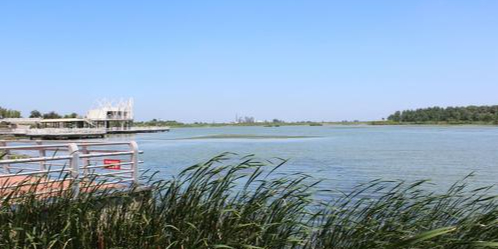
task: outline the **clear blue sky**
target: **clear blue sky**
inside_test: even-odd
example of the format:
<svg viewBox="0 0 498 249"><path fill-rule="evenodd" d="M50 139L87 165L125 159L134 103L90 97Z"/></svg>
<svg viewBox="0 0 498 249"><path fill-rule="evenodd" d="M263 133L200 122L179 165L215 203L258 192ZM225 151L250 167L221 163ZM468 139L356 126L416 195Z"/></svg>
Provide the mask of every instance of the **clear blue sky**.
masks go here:
<svg viewBox="0 0 498 249"><path fill-rule="evenodd" d="M139 120L157 118L184 121L231 121L236 114L254 116L258 119L312 120L379 119L399 109L434 106L498 104L498 1L469 0L357 1L270 0L231 1L1 1L0 6L0 106L22 110L25 115L31 110L85 113L99 98L134 97L136 104L136 115Z"/></svg>

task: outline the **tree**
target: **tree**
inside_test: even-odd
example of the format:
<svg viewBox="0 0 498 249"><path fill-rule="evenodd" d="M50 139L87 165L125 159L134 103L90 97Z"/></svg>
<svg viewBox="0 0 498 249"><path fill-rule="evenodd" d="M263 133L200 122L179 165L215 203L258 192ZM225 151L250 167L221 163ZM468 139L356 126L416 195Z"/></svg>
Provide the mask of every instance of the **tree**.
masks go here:
<svg viewBox="0 0 498 249"><path fill-rule="evenodd" d="M8 109L7 109L0 107L0 118L21 118L21 112L16 110Z"/></svg>
<svg viewBox="0 0 498 249"><path fill-rule="evenodd" d="M31 112L29 117L32 118L41 118L42 116L41 112L38 111L38 110L35 110L31 111Z"/></svg>
<svg viewBox="0 0 498 249"><path fill-rule="evenodd" d="M43 114L43 119L58 119L62 118L59 114L53 111L50 112L45 114Z"/></svg>
<svg viewBox="0 0 498 249"><path fill-rule="evenodd" d="M401 120L401 113L400 111L396 111L396 112L388 117L388 120L398 122L402 121Z"/></svg>
<svg viewBox="0 0 498 249"><path fill-rule="evenodd" d="M78 114L76 113L70 113L72 114L65 115L64 118L77 118L78 116Z"/></svg>
<svg viewBox="0 0 498 249"><path fill-rule="evenodd" d="M424 109L398 111L388 117L388 120L399 122L413 122L417 123L430 122L480 122L491 123L498 120L498 105L493 106L478 106L456 107L449 107L443 108L439 107L423 108Z"/></svg>

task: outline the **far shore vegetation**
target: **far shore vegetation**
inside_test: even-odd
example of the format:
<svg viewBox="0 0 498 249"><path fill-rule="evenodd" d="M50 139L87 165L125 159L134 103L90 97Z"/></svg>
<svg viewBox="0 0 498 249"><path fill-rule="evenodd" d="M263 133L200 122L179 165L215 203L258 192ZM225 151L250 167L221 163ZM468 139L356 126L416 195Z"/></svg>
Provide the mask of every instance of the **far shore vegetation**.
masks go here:
<svg viewBox="0 0 498 249"><path fill-rule="evenodd" d="M498 105L492 106L478 106L456 107L445 107L447 108L437 107L424 108L413 110L398 111L389 116L386 123L390 123L395 124L400 123L423 124L480 124L482 125L487 124L498 125Z"/></svg>
<svg viewBox="0 0 498 249"><path fill-rule="evenodd" d="M166 121L155 119L148 121L135 121L134 125L139 127L142 126L168 126L173 128L194 127L212 127L235 126L254 126L269 127L292 126L321 126L327 122L299 121L301 122L287 122L280 120L269 121L253 122L248 122L234 123L236 122L228 123L215 123L217 122L210 123L204 122L184 123L176 121L170 120Z"/></svg>
<svg viewBox="0 0 498 249"><path fill-rule="evenodd" d="M8 109L1 107L0 108L0 118L20 118L21 116L21 112L16 110Z"/></svg>
<svg viewBox="0 0 498 249"><path fill-rule="evenodd" d="M257 121L252 117L239 118L237 122L225 123L213 123L197 122L188 124L175 121L166 121L155 119L148 121L134 122L138 126L169 126L174 128L189 127L210 127L233 126L260 126L269 127L292 126L311 126L334 125L498 125L498 105L493 106L478 106L456 107L434 107L411 110L398 111L386 118L378 121L362 121L356 120L350 121L346 120L337 122L328 122L324 121L320 122L309 121L289 122L282 120L276 119L269 121Z"/></svg>
<svg viewBox="0 0 498 249"><path fill-rule="evenodd" d="M79 116L78 114L73 112L73 113L62 115L54 111L51 111L46 113L42 113L38 110L34 110L30 112L29 118L36 118L51 119L72 118L78 118ZM21 111L4 108L0 107L0 119L5 118L21 118L23 117Z"/></svg>
<svg viewBox="0 0 498 249"><path fill-rule="evenodd" d="M282 126L312 126L335 125L498 125L498 104L491 106L477 106L455 107L433 107L410 110L397 111L382 120L370 121L351 120L335 121L287 121L279 119L267 120L257 120L253 117L241 117L233 122L202 122L184 123L173 120L168 120L154 119L147 121L135 121L133 125L138 127L151 126L166 126L174 128L201 127L243 126L279 127ZM63 115L53 111L43 113L37 110L33 110L28 117L31 118L56 119L65 118L78 118L82 117L76 113L72 113ZM22 113L16 110L0 107L0 119L5 118L23 118Z"/></svg>

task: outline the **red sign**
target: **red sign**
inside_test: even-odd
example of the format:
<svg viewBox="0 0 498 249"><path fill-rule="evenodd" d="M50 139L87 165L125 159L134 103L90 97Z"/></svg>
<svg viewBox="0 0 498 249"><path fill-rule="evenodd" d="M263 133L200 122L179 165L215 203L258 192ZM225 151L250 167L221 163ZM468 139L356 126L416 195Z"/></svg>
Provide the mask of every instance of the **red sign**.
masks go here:
<svg viewBox="0 0 498 249"><path fill-rule="evenodd" d="M121 168L121 164L120 166L121 160L115 159L104 159L103 161L106 169L116 170L120 170Z"/></svg>

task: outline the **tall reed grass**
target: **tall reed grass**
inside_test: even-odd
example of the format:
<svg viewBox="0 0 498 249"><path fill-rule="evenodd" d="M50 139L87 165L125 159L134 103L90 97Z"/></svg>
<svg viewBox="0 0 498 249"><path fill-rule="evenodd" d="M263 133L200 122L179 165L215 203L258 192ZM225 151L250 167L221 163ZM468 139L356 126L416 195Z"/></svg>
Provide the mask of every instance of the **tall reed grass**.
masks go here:
<svg viewBox="0 0 498 249"><path fill-rule="evenodd" d="M285 175L277 174L278 168L285 164L284 160L264 161L252 156L241 157L231 154L223 154L203 163L187 168L172 180L162 181L153 176L143 180L151 187L151 191L137 191L117 192L96 187L82 193L77 197L61 188L58 197L41 198L33 194L25 194L15 199L15 192L3 193L0 209L0 248L65 248L84 249L123 248L146 249L173 248L186 249L209 248L244 248L248 249L269 248L295 248L304 249L321 248L340 249L383 248L498 248L498 207L495 197L489 194L490 188L470 189L465 184L467 179L457 183L443 194L433 193L425 187L425 181L411 183L377 180L359 186L341 196L330 195L326 202L317 200L316 193L321 190L320 196L327 195L324 185L304 174Z"/></svg>

